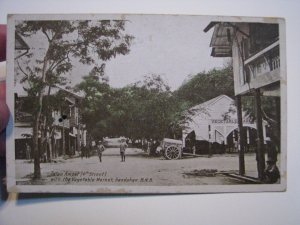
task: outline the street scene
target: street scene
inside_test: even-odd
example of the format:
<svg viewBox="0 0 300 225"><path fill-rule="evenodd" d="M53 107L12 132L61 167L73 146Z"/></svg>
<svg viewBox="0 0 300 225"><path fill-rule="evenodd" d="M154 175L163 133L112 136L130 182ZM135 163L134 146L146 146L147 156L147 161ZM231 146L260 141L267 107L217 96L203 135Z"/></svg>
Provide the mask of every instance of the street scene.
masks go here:
<svg viewBox="0 0 300 225"><path fill-rule="evenodd" d="M238 161L236 155L227 154L223 155L217 155L212 158L204 157L186 157L179 161L173 160L167 160L162 157L149 157L145 152L140 149L132 148L127 149L126 156L126 163L120 163L120 156L118 148L110 148L105 150L102 157L102 161L100 164L98 156L92 156L88 158L75 157L67 160L57 159L51 163L46 163L41 165L42 175L42 179L38 180L32 180L30 174L32 170L32 163L25 160L21 160L16 163L18 173L16 177L21 177L17 183L25 185L34 184L50 184L65 185L70 184L113 185L150 185L157 186L161 185L165 186L184 185L210 185L233 184L244 184L253 182L226 176L222 172L238 173L237 167ZM256 162L254 154L253 153L245 155L245 160L248 166L247 171L249 175L256 175ZM88 181L89 178L93 178L93 182Z"/></svg>
<svg viewBox="0 0 300 225"><path fill-rule="evenodd" d="M11 67L14 72L14 126L12 142L15 147L11 160L14 164L14 185L25 189L29 186L67 185L114 186L161 186L242 185L280 184L285 163L280 161L286 150L282 130L282 102L281 77L285 76L282 68L280 30L282 20L272 19L256 22L224 20L204 16L140 15L100 15L85 20L67 16L53 20L45 15L32 19L27 15L16 15L11 18L14 41L14 63Z"/></svg>

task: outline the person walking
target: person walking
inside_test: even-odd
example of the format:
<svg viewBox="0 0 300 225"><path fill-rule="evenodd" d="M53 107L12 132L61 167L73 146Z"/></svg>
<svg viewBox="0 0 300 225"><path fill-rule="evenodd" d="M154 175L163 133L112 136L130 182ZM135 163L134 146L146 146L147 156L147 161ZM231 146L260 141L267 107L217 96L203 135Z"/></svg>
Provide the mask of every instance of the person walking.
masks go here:
<svg viewBox="0 0 300 225"><path fill-rule="evenodd" d="M268 160L266 161L267 165L266 168L264 172L264 176L265 180L266 183L270 183L272 184L277 182L280 178L280 172L276 164L277 160L277 156L278 152L277 147L272 140L268 137L265 139L266 143L267 152Z"/></svg>
<svg viewBox="0 0 300 225"><path fill-rule="evenodd" d="M27 160L31 160L31 149L29 144L27 142L26 145L26 158Z"/></svg>
<svg viewBox="0 0 300 225"><path fill-rule="evenodd" d="M85 147L82 143L81 146L81 158L82 160L85 155Z"/></svg>
<svg viewBox="0 0 300 225"><path fill-rule="evenodd" d="M97 151L100 162L101 164L102 160L102 154L105 149L105 148L101 141L99 141L97 147Z"/></svg>
<svg viewBox="0 0 300 225"><path fill-rule="evenodd" d="M126 140L121 140L120 148L121 162L125 162L125 151L128 146L127 145L125 141Z"/></svg>

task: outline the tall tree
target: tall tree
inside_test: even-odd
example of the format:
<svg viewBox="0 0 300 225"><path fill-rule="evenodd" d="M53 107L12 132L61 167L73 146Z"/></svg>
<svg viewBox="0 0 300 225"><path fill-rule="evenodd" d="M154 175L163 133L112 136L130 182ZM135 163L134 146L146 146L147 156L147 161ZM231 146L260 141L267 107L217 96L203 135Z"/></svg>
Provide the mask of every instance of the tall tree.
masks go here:
<svg viewBox="0 0 300 225"><path fill-rule="evenodd" d="M38 145L38 134L41 127L42 112L46 86L56 85L61 83L60 79L64 74L68 74L72 70L74 63L76 57L81 64L95 65L94 70L97 75L102 76L105 61L106 61L119 54L128 54L130 50L130 45L133 38L132 36L125 34L125 25L126 21L121 20L77 21L69 21L65 20L61 21L21 21L16 28L16 32L30 42L43 42L43 49L31 48L26 58L27 62L20 62L21 58L17 61L18 68L23 77L20 82L27 82L28 86L28 92L37 97L37 107L34 113L33 140L34 162L34 178L41 178L40 163L40 155Z"/></svg>
<svg viewBox="0 0 300 225"><path fill-rule="evenodd" d="M91 136L95 139L100 139L103 137L108 135L108 131L109 127L107 123L107 119L109 118L110 114L109 109L111 105L112 99L113 89L111 89L107 82L100 79L96 74L94 69L86 76L84 76L82 82L77 85L76 86L75 90L79 90L84 92L85 96L82 102L82 106L81 108L83 121L86 125L87 130L89 131Z"/></svg>
<svg viewBox="0 0 300 225"><path fill-rule="evenodd" d="M190 76L173 94L171 101L173 104L172 117L173 117L171 125L169 131L175 138L181 137L181 132L191 120L195 114L200 112L207 113L205 109L197 108L193 108L193 106L200 104L213 98L223 94L233 97L234 95L233 73L232 66L232 62L228 62L223 68L217 69L215 68L207 72L205 71Z"/></svg>
<svg viewBox="0 0 300 225"><path fill-rule="evenodd" d="M126 121L125 130L130 137L134 139L139 139L143 138L150 139L160 139L166 135L168 127L170 123L172 107L172 102L170 101L172 94L169 86L165 83L160 75L152 74L144 77L145 79L128 87L126 91L127 95L125 100L123 101L127 108L127 116Z"/></svg>

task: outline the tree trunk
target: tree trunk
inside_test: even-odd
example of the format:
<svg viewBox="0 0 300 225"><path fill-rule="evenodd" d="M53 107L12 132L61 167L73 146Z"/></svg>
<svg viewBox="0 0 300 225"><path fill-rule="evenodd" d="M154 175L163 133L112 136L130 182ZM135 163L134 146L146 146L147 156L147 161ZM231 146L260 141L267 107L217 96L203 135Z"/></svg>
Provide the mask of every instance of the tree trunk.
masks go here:
<svg viewBox="0 0 300 225"><path fill-rule="evenodd" d="M48 161L51 162L52 160L52 139L51 134L48 138L49 153L49 157Z"/></svg>
<svg viewBox="0 0 300 225"><path fill-rule="evenodd" d="M54 124L49 124L49 120L48 118L49 114L48 113L46 117L45 115L45 120L44 124L45 131L44 131L46 135L45 134L46 138L46 144L48 145L48 149L46 146L47 151L49 148L49 152L45 153L47 154L47 161L50 162L52 161L52 133L53 133L51 129L51 126ZM49 85L47 96L49 98L51 90L51 85ZM48 108L49 112L50 111L53 110ZM48 104L47 101L46 104ZM49 154L49 159L48 157Z"/></svg>
<svg viewBox="0 0 300 225"><path fill-rule="evenodd" d="M53 142L54 142L52 146L52 159L55 159L57 156L57 145L58 145L56 140L53 136Z"/></svg>
<svg viewBox="0 0 300 225"><path fill-rule="evenodd" d="M39 127L38 118L37 116L35 123L34 122L33 137L33 145L34 163L34 177L35 179L39 179L41 177L40 164L40 155L38 143L38 133Z"/></svg>
<svg viewBox="0 0 300 225"><path fill-rule="evenodd" d="M65 132L64 123L63 121L62 134L62 154L64 157L66 153L65 148Z"/></svg>
<svg viewBox="0 0 300 225"><path fill-rule="evenodd" d="M36 118L34 123L33 136L33 142L34 162L34 179L39 179L41 178L40 161L40 150L38 144L38 137L41 115L42 115L42 111L44 91L44 87L39 91L38 96L38 108ZM42 73L42 83L44 86L46 79L46 70L48 62L47 61L47 52L46 55L44 59L44 61Z"/></svg>

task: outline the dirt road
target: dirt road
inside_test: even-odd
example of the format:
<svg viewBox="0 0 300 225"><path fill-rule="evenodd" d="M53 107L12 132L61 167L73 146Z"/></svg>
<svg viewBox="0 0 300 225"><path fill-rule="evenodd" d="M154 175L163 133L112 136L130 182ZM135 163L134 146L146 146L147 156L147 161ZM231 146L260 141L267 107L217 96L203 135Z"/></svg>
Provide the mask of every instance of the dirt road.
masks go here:
<svg viewBox="0 0 300 225"><path fill-rule="evenodd" d="M76 157L65 160L59 159L51 163L41 163L42 180L32 182L33 164L25 160L17 160L16 165L16 174L18 182L24 184L74 184L105 185L160 185L164 186L173 185L202 185L239 184L242 182L219 174L210 176L197 176L191 175L194 170L199 171L203 170L208 171L238 171L238 155L234 154L215 155L210 158L205 156L201 157L185 157L179 160L167 160L160 158L147 156L142 150L135 148L128 148L126 151L126 162L121 162L121 160L118 148L109 148L104 151L101 164L99 161L98 156L94 156L87 158ZM251 175L256 175L256 163L254 154L246 154L245 158L246 164L246 172Z"/></svg>

